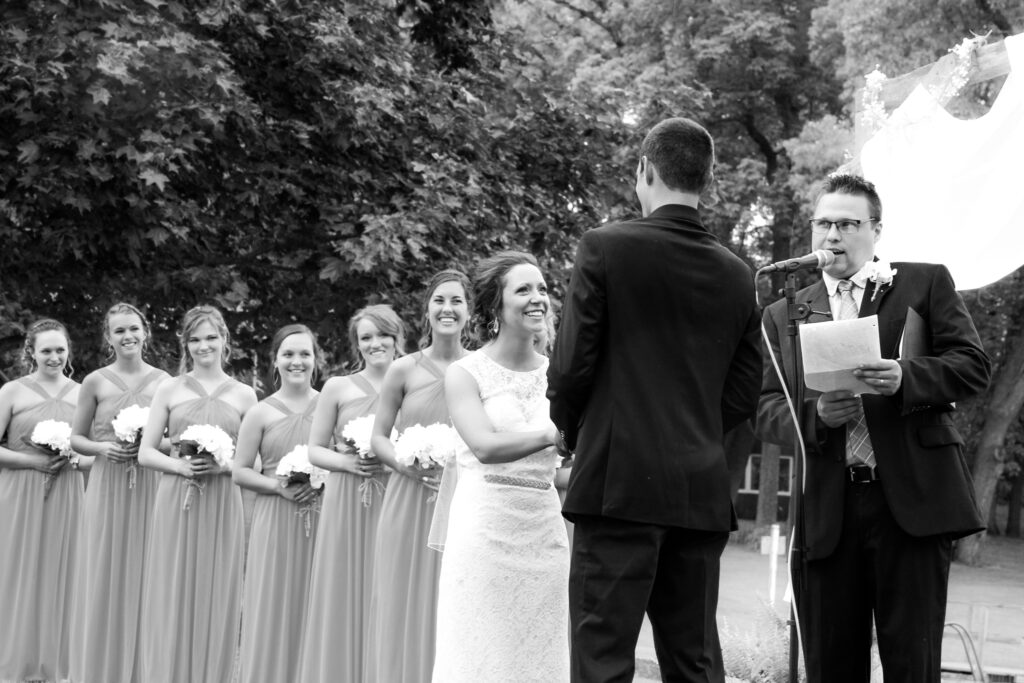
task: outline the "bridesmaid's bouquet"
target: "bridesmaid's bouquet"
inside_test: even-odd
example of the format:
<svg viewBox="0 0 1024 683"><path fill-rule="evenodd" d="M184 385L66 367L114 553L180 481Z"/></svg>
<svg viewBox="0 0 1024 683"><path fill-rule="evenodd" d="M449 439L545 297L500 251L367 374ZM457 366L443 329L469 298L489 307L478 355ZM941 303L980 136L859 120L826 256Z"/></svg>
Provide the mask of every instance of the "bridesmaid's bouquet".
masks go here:
<svg viewBox="0 0 1024 683"><path fill-rule="evenodd" d="M70 460L73 453L70 440L71 432L71 426L67 422L49 419L41 421L35 425L30 438L31 444L55 456L61 456ZM47 473L44 483L44 499L48 497L53 482L57 475L56 473Z"/></svg>
<svg viewBox="0 0 1024 683"><path fill-rule="evenodd" d="M209 459L222 468L230 466L234 453L234 444L230 436L217 425L191 425L182 432L178 446L180 456L189 461L199 458ZM188 511L196 489L201 495L205 485L204 482L189 478L186 482L187 489L182 509Z"/></svg>
<svg viewBox="0 0 1024 683"><path fill-rule="evenodd" d="M299 444L282 458L277 467L276 472L277 477L287 486L293 484L309 484L314 490L321 491L328 477L328 471L313 465L309 460L307 445ZM297 513L303 516L305 534L308 539L311 532L311 515L320 511L319 495L313 501L299 509Z"/></svg>
<svg viewBox="0 0 1024 683"><path fill-rule="evenodd" d="M371 438L375 416L371 414L366 416L358 417L349 421L342 430L342 437L344 444L354 451L360 458L369 459L373 457L371 450ZM372 503L373 495L375 491L382 495L385 490L385 485L381 477L368 477L360 484L359 489L364 507L369 507Z"/></svg>
<svg viewBox="0 0 1024 683"><path fill-rule="evenodd" d="M449 424L435 423L425 427L418 424L408 427L399 437L395 444L396 458L397 462L407 468L418 467L422 469L443 468L448 461L454 458L457 439L457 433ZM428 503L435 502L436 492L427 499Z"/></svg>
<svg viewBox="0 0 1024 683"><path fill-rule="evenodd" d="M395 445L396 459L399 464L410 468L416 466L422 469L444 466L455 455L456 433L453 427L446 424L435 423L425 427L418 424L408 427L399 437Z"/></svg>
<svg viewBox="0 0 1024 683"><path fill-rule="evenodd" d="M137 446L140 441L142 431L148 420L150 408L134 404L121 410L111 423L115 436L123 446ZM137 469L137 461L133 458L127 465L129 489L134 488L136 483Z"/></svg>

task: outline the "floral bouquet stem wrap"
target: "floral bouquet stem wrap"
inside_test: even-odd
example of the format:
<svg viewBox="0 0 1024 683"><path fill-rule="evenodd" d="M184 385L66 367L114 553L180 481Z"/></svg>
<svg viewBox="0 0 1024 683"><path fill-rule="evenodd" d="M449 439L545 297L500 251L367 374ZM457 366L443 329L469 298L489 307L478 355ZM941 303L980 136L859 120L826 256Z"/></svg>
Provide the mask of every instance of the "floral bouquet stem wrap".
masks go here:
<svg viewBox="0 0 1024 683"><path fill-rule="evenodd" d="M309 484L314 490L322 491L328 475L327 471L311 464L308 455L308 445L299 444L282 458L276 470L276 475L285 487L294 484ZM320 497L318 494L312 501L299 507L296 513L302 516L306 538L310 537L312 526L311 515L320 513Z"/></svg>
<svg viewBox="0 0 1024 683"><path fill-rule="evenodd" d="M42 421L36 424L29 439L29 444L46 451L51 455L58 455L70 459L72 455L70 440L71 428L69 423L50 419ZM47 498L58 473L47 473L44 483L44 500Z"/></svg>
<svg viewBox="0 0 1024 683"><path fill-rule="evenodd" d="M232 461L234 450L234 444L230 436L222 429L215 425L191 425L182 432L178 446L180 457L190 461L196 458L208 458L221 467L229 467ZM205 488L205 481L190 478L186 480L186 493L183 501L182 510L189 510L193 499L197 491L200 496Z"/></svg>
<svg viewBox="0 0 1024 683"><path fill-rule="evenodd" d="M343 442L337 445L342 449L347 449L355 453L359 458L370 459L374 457L371 450L371 442L372 432L375 416L369 415L355 418L347 423L342 432ZM371 507L375 493L382 497L386 488L383 473L365 479L359 486L362 504L366 507ZM394 431L392 437L394 441Z"/></svg>
<svg viewBox="0 0 1024 683"><path fill-rule="evenodd" d="M112 421L111 425L118 440L122 445L129 447L138 445L141 438L142 431L148 420L150 408L134 404L121 410ZM126 463L128 474L128 486L130 490L135 488L137 476L137 457Z"/></svg>

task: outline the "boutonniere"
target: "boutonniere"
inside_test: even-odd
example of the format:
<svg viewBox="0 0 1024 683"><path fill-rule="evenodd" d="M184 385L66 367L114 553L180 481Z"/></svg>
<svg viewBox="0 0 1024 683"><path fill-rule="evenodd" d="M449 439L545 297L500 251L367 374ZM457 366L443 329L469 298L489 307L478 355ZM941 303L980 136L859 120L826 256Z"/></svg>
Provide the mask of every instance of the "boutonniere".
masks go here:
<svg viewBox="0 0 1024 683"><path fill-rule="evenodd" d="M868 264L868 277L876 286L872 294L871 301L874 301L878 294L886 287L891 285L898 270L891 268L889 263L885 261L874 261Z"/></svg>

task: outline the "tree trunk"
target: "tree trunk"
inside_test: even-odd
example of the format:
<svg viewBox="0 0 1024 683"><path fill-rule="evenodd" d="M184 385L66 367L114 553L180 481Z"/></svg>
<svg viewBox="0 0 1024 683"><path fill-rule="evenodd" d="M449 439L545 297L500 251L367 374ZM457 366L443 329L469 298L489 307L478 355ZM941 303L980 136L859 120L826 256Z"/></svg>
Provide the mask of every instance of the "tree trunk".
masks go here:
<svg viewBox="0 0 1024 683"><path fill-rule="evenodd" d="M1013 479L1012 486L1009 496L1008 511L1008 516L1006 528L1006 534L1008 537L1021 538L1021 509L1024 504L1024 472L1021 472Z"/></svg>
<svg viewBox="0 0 1024 683"><path fill-rule="evenodd" d="M977 503L983 514L990 510L994 501L997 481L1002 472L1005 455L1005 437L1010 426L1016 421L1024 404L1024 382L1020 381L1024 368L1024 327L1016 330L1011 338L1006 341L1010 352L998 369L985 411L983 425L978 443L976 458L972 472ZM985 532L964 538L958 545L957 559L971 565L980 565Z"/></svg>

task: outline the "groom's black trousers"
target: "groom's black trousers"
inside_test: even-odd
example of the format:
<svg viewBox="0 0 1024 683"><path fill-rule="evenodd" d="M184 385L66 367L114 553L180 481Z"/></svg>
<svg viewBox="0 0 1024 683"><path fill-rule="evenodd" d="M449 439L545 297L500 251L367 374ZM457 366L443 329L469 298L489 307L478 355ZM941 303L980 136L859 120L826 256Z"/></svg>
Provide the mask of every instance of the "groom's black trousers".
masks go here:
<svg viewBox="0 0 1024 683"><path fill-rule="evenodd" d="M725 681L716 621L721 556L729 533L700 531L626 521L613 518L575 514L569 595L572 636L572 683L631 683L634 675L635 649L645 611L651 620L662 680L669 683Z"/></svg>

